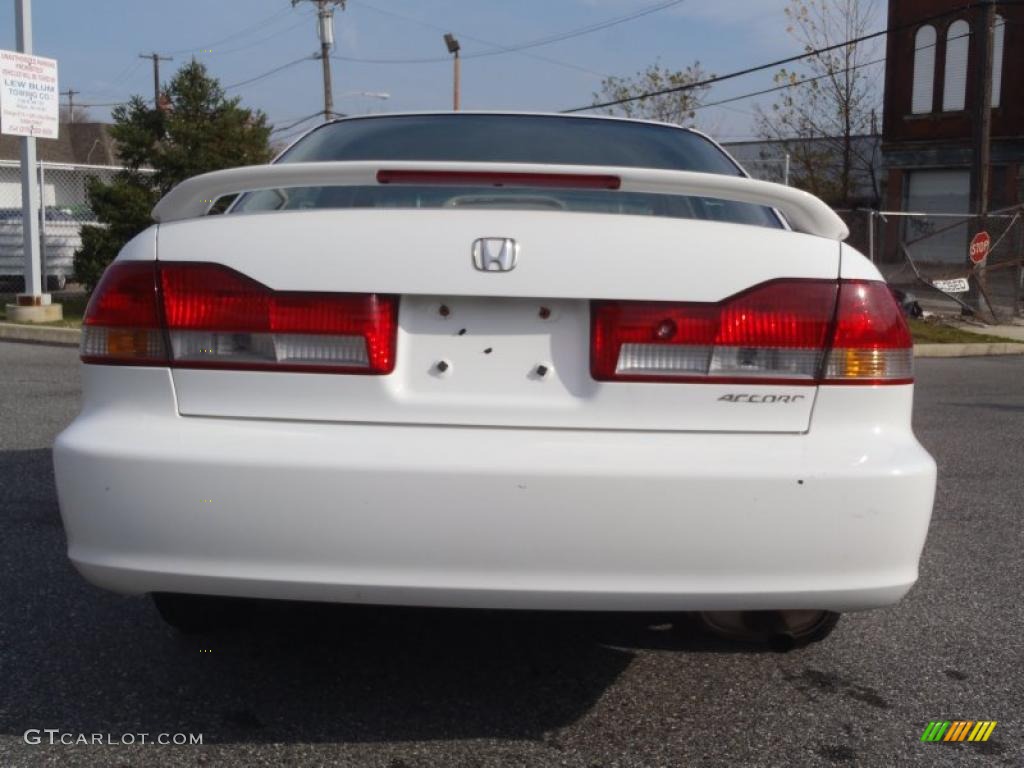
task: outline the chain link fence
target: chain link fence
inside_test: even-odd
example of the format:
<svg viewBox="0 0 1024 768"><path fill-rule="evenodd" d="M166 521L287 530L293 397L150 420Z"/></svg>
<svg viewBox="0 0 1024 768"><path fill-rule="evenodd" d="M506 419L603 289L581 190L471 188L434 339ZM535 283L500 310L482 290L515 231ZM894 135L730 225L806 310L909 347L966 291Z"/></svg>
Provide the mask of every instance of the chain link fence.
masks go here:
<svg viewBox="0 0 1024 768"><path fill-rule="evenodd" d="M39 162L36 169L41 198L40 229L45 290L60 290L73 278L73 259L75 251L81 246L81 226L96 223L96 216L88 206L87 188L88 178L95 177L109 184L122 168L111 166L77 165ZM24 290L24 254L22 228L21 168L19 161L0 161L0 291L12 293Z"/></svg>
<svg viewBox="0 0 1024 768"><path fill-rule="evenodd" d="M957 213L897 212L868 210L838 211L852 231L848 242L870 257L892 286L914 296L923 310L940 314L972 313L986 322L1006 322L1024 315L1024 205L992 212L982 222L976 215ZM977 265L970 260L971 242L979 231L988 232L990 245L988 258Z"/></svg>

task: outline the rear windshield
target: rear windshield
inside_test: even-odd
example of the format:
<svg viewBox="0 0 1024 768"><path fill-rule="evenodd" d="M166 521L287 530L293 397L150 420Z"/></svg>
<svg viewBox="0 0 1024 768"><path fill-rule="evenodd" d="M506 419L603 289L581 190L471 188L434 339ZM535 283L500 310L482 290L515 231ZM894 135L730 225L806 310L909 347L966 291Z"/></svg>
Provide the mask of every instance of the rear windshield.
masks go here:
<svg viewBox="0 0 1024 768"><path fill-rule="evenodd" d="M710 141L694 133L668 126L613 120L551 116L514 115L448 114L379 116L346 120L324 125L297 142L277 162L349 161L386 160L566 164L681 170L740 176L742 171ZM779 219L765 207L708 198L600 190L409 186L309 187L254 192L241 197L231 212L324 208L487 208L552 210L695 218L780 227Z"/></svg>

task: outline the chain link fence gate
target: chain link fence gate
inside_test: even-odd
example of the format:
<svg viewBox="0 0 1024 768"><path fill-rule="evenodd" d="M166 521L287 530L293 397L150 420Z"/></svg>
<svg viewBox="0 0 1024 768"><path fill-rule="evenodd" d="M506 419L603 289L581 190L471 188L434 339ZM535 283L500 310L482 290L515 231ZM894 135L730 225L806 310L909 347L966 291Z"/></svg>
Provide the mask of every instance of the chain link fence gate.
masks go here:
<svg viewBox="0 0 1024 768"><path fill-rule="evenodd" d="M921 307L928 312L953 315L968 312L987 322L1007 322L1024 315L1024 204L988 214L982 227L977 216L971 214L860 210L839 212L851 229L849 243L869 256L893 287L914 295ZM972 264L968 257L972 236L982 228L989 233L991 246L987 260L979 265Z"/></svg>
<svg viewBox="0 0 1024 768"><path fill-rule="evenodd" d="M61 290L73 276L73 259L75 251L81 246L81 229L83 225L98 223L89 206L86 191L89 178L95 177L109 184L122 169L120 167L39 162L36 169L41 197L40 231L45 291ZM24 255L22 225L22 200L19 161L0 161L0 292L14 293L24 291Z"/></svg>

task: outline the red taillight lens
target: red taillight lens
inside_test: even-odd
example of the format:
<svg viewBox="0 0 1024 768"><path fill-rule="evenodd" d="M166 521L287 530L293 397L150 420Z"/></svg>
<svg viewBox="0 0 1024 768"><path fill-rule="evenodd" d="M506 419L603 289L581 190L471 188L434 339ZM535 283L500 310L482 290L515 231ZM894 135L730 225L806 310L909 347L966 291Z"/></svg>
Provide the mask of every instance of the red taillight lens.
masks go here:
<svg viewBox="0 0 1024 768"><path fill-rule="evenodd" d="M103 275L90 300L83 321L81 357L84 362L97 363L118 363L140 365L166 365L168 361L166 342L161 325L158 297L156 262L126 261L112 264Z"/></svg>
<svg viewBox="0 0 1024 768"><path fill-rule="evenodd" d="M107 275L97 288L93 304L113 307L102 316L127 323L134 318L115 314L112 308L152 302L151 325L154 335L169 346L170 354L152 358L150 364L169 364L174 367L378 374L389 374L395 367L398 297L380 295L275 291L229 268L217 264L183 262L148 262L148 289L138 269L122 270L131 263L111 265L112 282L105 287ZM145 364L145 359L114 357L83 347L83 361L92 362Z"/></svg>
<svg viewBox="0 0 1024 768"><path fill-rule="evenodd" d="M824 375L825 383L848 383L859 384L882 383L912 383L913 342L910 331L901 309L884 283L865 281L842 281L835 328Z"/></svg>
<svg viewBox="0 0 1024 768"><path fill-rule="evenodd" d="M695 303L681 304L655 302L594 302L592 309L592 375L599 380L674 381L766 381L811 384L817 379L835 307L837 283L826 281L786 280L766 283L716 304Z"/></svg>
<svg viewBox="0 0 1024 768"><path fill-rule="evenodd" d="M672 381L812 384L826 383L904 383L909 381L912 350L909 333L899 310L883 282L796 280L770 281L718 303L593 302L591 368L594 379L609 381Z"/></svg>

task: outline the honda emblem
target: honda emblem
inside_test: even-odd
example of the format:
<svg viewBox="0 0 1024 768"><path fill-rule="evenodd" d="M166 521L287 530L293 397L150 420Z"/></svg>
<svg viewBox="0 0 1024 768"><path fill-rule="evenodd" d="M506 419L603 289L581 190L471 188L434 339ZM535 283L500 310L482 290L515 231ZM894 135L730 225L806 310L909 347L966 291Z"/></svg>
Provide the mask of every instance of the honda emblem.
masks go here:
<svg viewBox="0 0 1024 768"><path fill-rule="evenodd" d="M478 270L508 272L516 267L520 245L512 238L481 238L474 241L472 250L474 267Z"/></svg>

